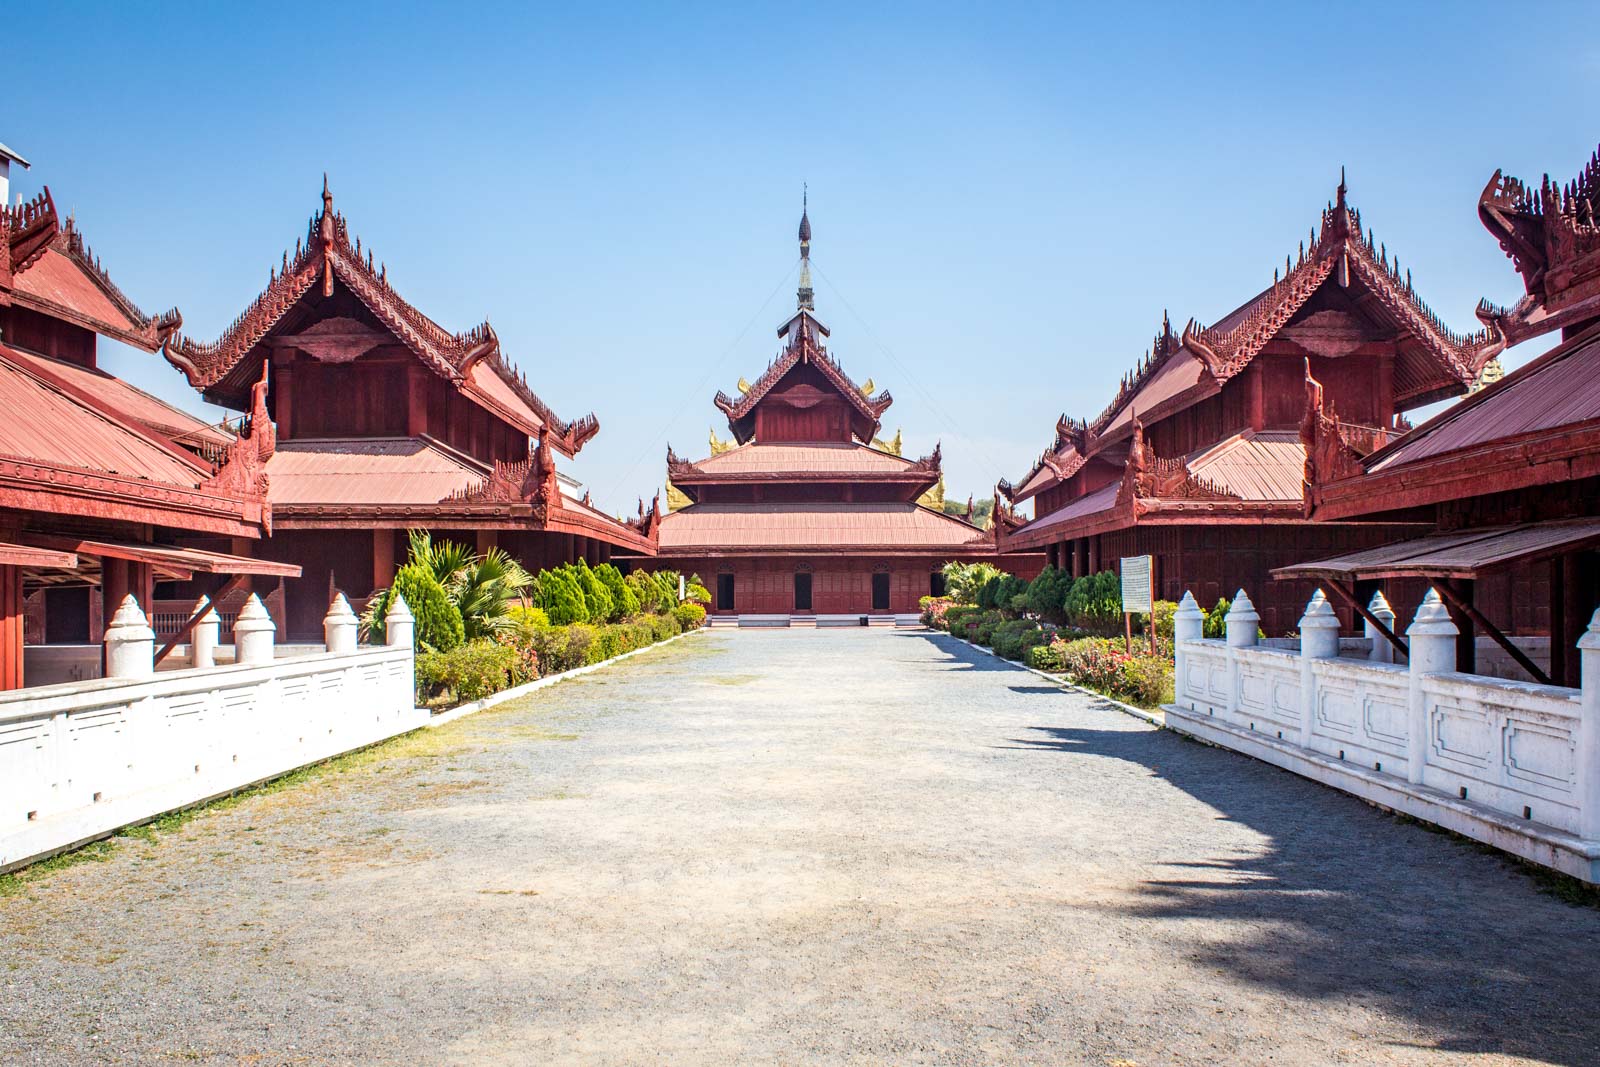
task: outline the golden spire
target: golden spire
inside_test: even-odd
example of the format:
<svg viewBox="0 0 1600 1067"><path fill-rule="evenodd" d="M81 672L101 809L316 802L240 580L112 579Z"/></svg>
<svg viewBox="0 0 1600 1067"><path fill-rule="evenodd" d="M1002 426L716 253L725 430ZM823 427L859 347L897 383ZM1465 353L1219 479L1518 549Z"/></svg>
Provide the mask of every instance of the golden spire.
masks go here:
<svg viewBox="0 0 1600 1067"><path fill-rule="evenodd" d="M799 310L814 310L814 295L809 264L809 254L811 235L811 229L808 216L808 191L803 182L803 210L798 232L801 258L797 303Z"/></svg>

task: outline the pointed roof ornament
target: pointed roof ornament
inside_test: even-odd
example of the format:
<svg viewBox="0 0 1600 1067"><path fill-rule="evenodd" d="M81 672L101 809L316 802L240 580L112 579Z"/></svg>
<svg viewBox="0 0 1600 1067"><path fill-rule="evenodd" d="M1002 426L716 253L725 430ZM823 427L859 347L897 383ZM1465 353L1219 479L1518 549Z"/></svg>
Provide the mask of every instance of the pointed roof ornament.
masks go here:
<svg viewBox="0 0 1600 1067"><path fill-rule="evenodd" d="M811 237L811 228L808 215L808 188L803 182L803 207L798 232L801 260L799 282L797 293L797 309L804 311L814 311L814 292L812 285L809 262L809 253Z"/></svg>

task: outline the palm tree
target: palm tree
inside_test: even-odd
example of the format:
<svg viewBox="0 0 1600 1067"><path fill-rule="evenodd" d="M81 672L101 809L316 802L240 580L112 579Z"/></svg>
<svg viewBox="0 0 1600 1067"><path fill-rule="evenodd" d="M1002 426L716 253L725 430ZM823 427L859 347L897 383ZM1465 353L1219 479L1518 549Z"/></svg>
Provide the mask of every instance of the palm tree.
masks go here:
<svg viewBox="0 0 1600 1067"><path fill-rule="evenodd" d="M499 548L489 548L483 555L469 559L468 563L457 570L445 586L462 615L467 639L488 636L510 624L509 610L531 583L533 579L516 561Z"/></svg>

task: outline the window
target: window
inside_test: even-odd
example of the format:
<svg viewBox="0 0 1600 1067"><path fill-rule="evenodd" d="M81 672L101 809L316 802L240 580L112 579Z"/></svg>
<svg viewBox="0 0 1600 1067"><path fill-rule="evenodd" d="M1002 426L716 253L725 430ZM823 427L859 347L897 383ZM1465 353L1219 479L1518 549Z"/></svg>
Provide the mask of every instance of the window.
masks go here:
<svg viewBox="0 0 1600 1067"><path fill-rule="evenodd" d="M45 624L45 642L49 644L90 643L90 588L86 586L64 586L48 588L44 591Z"/></svg>
<svg viewBox="0 0 1600 1067"><path fill-rule="evenodd" d="M722 612L730 612L735 609L734 584L735 577L731 572L717 575L717 611Z"/></svg>
<svg viewBox="0 0 1600 1067"><path fill-rule="evenodd" d="M872 577L872 611L888 611L890 604L890 573L874 573Z"/></svg>
<svg viewBox="0 0 1600 1067"><path fill-rule="evenodd" d="M794 612L812 612L812 574L808 572L795 572L794 577Z"/></svg>
<svg viewBox="0 0 1600 1067"><path fill-rule="evenodd" d="M936 570L930 573L929 595L933 597L944 597L946 592L945 578L941 570Z"/></svg>

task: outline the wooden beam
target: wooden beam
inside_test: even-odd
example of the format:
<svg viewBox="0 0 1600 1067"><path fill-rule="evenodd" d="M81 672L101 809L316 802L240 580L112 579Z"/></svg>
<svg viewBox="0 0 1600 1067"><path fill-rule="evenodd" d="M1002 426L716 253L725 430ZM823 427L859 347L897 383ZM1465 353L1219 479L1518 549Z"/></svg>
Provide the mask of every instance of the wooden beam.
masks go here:
<svg viewBox="0 0 1600 1067"><path fill-rule="evenodd" d="M1361 602L1351 590L1347 590L1342 584L1328 579L1323 579L1319 584L1323 588L1332 592L1352 608L1363 619L1370 624L1403 655L1409 657L1409 647Z"/></svg>
<svg viewBox="0 0 1600 1067"><path fill-rule="evenodd" d="M246 579L246 575L233 575L225 580L219 587L212 592L204 595L202 604L180 628L155 654L153 663L158 665L176 646L187 638L206 613L212 610L216 602L227 595Z"/></svg>
<svg viewBox="0 0 1600 1067"><path fill-rule="evenodd" d="M1477 628L1482 630L1514 659L1534 680L1542 684L1552 684L1549 676L1541 669L1499 629L1492 624L1471 602L1469 598L1448 579L1436 579L1431 583L1445 601L1452 607L1469 618Z"/></svg>

